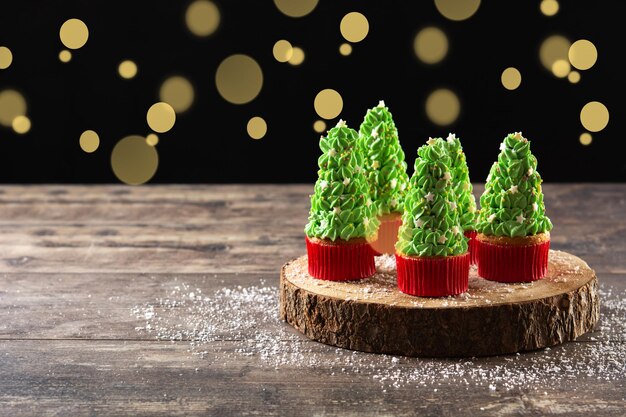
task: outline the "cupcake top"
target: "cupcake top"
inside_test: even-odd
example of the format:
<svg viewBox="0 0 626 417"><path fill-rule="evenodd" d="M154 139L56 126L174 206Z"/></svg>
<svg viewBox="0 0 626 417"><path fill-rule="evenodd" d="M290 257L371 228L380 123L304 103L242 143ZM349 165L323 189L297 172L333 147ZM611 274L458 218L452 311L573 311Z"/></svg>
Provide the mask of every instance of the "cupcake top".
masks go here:
<svg viewBox="0 0 626 417"><path fill-rule="evenodd" d="M399 142L397 129L388 108L381 99L378 106L368 110L360 127L359 136L359 150L363 158L363 166L369 185L369 192L376 209L376 214L381 215L393 212L402 212L405 192L408 183L407 166L404 153Z"/></svg>
<svg viewBox="0 0 626 417"><path fill-rule="evenodd" d="M415 162L414 173L410 180L404 206L403 223L400 229L396 248L401 254L411 256L451 256L463 254L468 250L467 239L464 235L459 216L458 205L453 186L451 168L451 159L446 148L446 142L441 139L434 139L430 138L426 144L418 149L418 157Z"/></svg>
<svg viewBox="0 0 626 417"><path fill-rule="evenodd" d="M475 223L478 215L475 198L472 192L473 188L469 176L469 171L466 160L460 140L455 134L450 133L445 141L445 145L451 160L450 164L453 186L457 200L461 225L464 231L475 229Z"/></svg>
<svg viewBox="0 0 626 417"><path fill-rule="evenodd" d="M322 154L318 160L318 179L314 188L314 193L311 197L311 207L309 221L305 228L306 236L334 240L338 239L347 240L355 238L366 238L375 234L379 224L374 211L374 205L369 197L367 181L359 164L359 158L355 149L358 136L356 131L346 126L344 121L340 120L337 126L328 131L326 136L320 137L320 147Z"/></svg>
<svg viewBox="0 0 626 417"><path fill-rule="evenodd" d="M507 135L500 146L501 151L498 157L498 161L492 165L485 187L485 191L480 198L481 208L476 227L477 231L486 235L513 237L524 237L547 232L552 229L552 223L546 215L541 184L542 180L537 170L537 160L530 150L530 142L519 132Z"/></svg>

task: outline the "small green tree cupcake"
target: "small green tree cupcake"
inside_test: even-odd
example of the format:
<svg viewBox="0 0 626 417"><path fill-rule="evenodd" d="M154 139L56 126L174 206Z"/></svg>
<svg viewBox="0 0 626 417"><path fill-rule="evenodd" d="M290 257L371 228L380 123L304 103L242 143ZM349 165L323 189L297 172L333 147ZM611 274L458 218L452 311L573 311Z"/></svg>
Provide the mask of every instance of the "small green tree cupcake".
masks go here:
<svg viewBox="0 0 626 417"><path fill-rule="evenodd" d="M546 215L541 185L542 180L537 170L537 160L530 150L530 142L519 132L507 136L500 146L501 151L497 161L491 168L481 200L481 209L477 224L478 260L478 274L483 278L503 282L526 282L544 278L547 269L550 240L549 232L552 228L552 224Z"/></svg>
<svg viewBox="0 0 626 417"><path fill-rule="evenodd" d="M367 182L359 163L359 158L356 149L358 135L356 131L347 127L344 121L340 120L337 126L327 132L327 137L320 137L320 147L322 154L318 160L318 177L311 200L311 207L309 221L305 228L308 258L309 274L314 277L327 280L348 280L364 278L373 275L375 271L374 254L366 239L374 239L378 225L373 204L369 196Z"/></svg>
<svg viewBox="0 0 626 417"><path fill-rule="evenodd" d="M461 293L467 290L468 284L470 259L468 250L467 239L464 235L460 220L457 201L452 183L451 162L444 140L430 138L426 145L419 148L414 173L410 181L405 201L403 220L396 246L396 258L399 288L404 293L420 296L445 296Z"/></svg>
<svg viewBox="0 0 626 417"><path fill-rule="evenodd" d="M380 224L377 240L370 242L376 252L394 254L397 239L398 229L401 223L405 191L408 183L407 166L404 153L399 142L397 129L388 108L381 99L378 106L368 110L360 127L359 136L359 150L363 159L363 168L369 184L369 192L375 207Z"/></svg>
<svg viewBox="0 0 626 417"><path fill-rule="evenodd" d="M447 138L445 145L451 160L451 171L453 186L457 200L461 226L464 232L465 236L469 238L468 242L470 255L470 264L476 264L477 253L475 239L476 233L475 226L478 213L477 211L475 198L472 192L473 190L469 175L469 171L466 160L460 140L455 134L450 133Z"/></svg>

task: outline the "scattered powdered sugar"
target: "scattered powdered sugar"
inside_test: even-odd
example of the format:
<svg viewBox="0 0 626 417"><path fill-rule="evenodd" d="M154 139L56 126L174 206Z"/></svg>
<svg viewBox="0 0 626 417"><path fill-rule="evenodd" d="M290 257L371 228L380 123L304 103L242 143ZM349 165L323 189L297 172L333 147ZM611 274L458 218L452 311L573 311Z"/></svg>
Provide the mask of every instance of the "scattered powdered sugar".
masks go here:
<svg viewBox="0 0 626 417"><path fill-rule="evenodd" d="M581 339L593 342L573 342L539 351L487 358L443 359L410 358L363 353L341 349L310 341L278 318L279 301L278 288L260 279L259 285L224 287L210 294L203 294L203 290L181 283L168 290L166 297L132 308L132 316L146 323L136 331L150 333L160 340L182 341L189 344L189 352L213 363L239 359L243 356L257 360L259 367L279 369L283 367L313 370L330 377L342 374L370 378L380 383L383 390L408 386L432 387L436 391L438 386L449 384L466 388L483 387L487 390L504 390L561 385L575 382L581 379L613 382L622 381L626 370L626 292L601 285L601 319L597 330ZM391 257L378 257L377 264L378 273L393 275L396 266ZM365 285L361 292L368 294L377 289L372 285Z"/></svg>

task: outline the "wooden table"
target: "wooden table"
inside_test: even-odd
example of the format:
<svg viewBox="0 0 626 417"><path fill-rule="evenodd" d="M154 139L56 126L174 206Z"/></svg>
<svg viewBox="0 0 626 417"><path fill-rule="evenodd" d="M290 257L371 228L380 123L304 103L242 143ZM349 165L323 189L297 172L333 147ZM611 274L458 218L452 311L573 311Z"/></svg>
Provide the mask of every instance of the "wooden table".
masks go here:
<svg viewBox="0 0 626 417"><path fill-rule="evenodd" d="M310 186L250 186L190 185L130 187L128 186L2 186L0 194L0 415L182 415L277 415L300 416L329 415L454 415L464 409L463 415L542 415L547 414L624 416L626 375L619 381L583 376L567 383L540 382L507 390L482 386L462 386L444 381L436 385L414 382L387 388L371 376L379 365L384 373L391 362L376 355L358 354L360 363L368 366L368 374L327 368L323 360L315 367L303 367L293 363L276 368L253 355L238 355L236 347L243 341L225 336L206 344L204 358L189 353L189 341L160 341L152 334L136 330L146 324L131 313L131 309L167 295L172 286L185 282L208 295L224 287L258 285L261 279L276 287L282 263L304 253L303 229L308 213ZM626 291L626 185L620 184L545 185L546 205L554 224L553 247L582 257L596 270L601 283L619 291ZM625 344L624 335L609 335L599 331L554 350L574 356L582 344ZM335 350L307 340L285 325L283 330L292 336L283 343L295 343L323 358L338 355ZM478 367L497 367L508 363L510 356L472 360ZM393 360L394 366L407 372L420 363L403 358ZM218 361L211 360L211 351L231 352Z"/></svg>

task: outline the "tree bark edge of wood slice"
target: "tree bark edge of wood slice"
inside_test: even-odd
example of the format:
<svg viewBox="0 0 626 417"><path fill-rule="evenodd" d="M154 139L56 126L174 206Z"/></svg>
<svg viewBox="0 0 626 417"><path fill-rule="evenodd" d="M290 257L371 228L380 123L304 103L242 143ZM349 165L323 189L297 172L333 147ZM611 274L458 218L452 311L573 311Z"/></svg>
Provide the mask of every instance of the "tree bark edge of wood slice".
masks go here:
<svg viewBox="0 0 626 417"><path fill-rule="evenodd" d="M470 274L470 289L464 294L442 298L413 297L399 292L396 285L395 264L390 256L377 257L377 272L373 277L358 281L344 282L321 281L308 275L306 255L286 263L280 270L280 317L312 340L338 347L366 352L425 357L460 357L489 356L541 349L570 341L593 329L599 318L599 306L598 281L594 271L580 258L565 252L550 250L548 273L544 279L532 283L516 284L497 283L479 278L474 267Z"/></svg>

